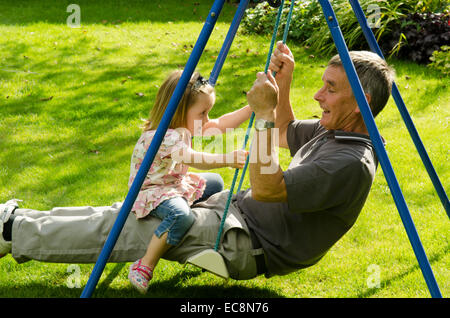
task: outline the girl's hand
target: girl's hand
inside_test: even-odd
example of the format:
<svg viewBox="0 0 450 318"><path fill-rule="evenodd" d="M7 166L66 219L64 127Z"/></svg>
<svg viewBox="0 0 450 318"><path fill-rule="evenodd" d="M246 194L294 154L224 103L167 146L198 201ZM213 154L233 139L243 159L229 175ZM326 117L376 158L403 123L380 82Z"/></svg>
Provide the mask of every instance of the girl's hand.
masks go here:
<svg viewBox="0 0 450 318"><path fill-rule="evenodd" d="M229 167L240 169L244 167L246 160L247 157L249 153L248 151L241 149L240 150L236 150L228 154L227 159L227 163L229 163Z"/></svg>

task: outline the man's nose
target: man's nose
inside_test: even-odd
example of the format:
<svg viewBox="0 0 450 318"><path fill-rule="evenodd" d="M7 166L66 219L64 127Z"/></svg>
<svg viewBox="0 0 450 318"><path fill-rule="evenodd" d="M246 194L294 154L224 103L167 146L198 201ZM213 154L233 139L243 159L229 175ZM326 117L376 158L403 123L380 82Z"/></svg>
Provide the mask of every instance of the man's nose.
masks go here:
<svg viewBox="0 0 450 318"><path fill-rule="evenodd" d="M322 91L322 89L319 90L315 93L314 98L316 101L320 101L323 100Z"/></svg>

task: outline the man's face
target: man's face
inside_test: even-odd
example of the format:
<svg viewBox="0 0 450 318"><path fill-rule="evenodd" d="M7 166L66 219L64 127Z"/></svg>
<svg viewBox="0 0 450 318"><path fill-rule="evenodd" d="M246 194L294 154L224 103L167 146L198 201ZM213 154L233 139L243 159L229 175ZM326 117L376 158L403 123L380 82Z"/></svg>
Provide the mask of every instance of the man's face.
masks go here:
<svg viewBox="0 0 450 318"><path fill-rule="evenodd" d="M330 66L325 70L322 79L324 86L314 95L314 99L318 101L320 106L323 110L322 116L320 122L322 126L329 130L348 130L355 121L356 116L359 114L359 109L356 100L353 95L351 87L344 70L342 67Z"/></svg>

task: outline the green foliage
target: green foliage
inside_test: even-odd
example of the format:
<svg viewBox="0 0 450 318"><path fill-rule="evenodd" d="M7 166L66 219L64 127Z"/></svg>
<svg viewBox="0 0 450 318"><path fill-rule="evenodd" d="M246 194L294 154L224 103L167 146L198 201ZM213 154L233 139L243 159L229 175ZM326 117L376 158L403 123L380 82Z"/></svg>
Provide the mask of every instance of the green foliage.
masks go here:
<svg viewBox="0 0 450 318"><path fill-rule="evenodd" d="M318 1L298 1L294 8L289 35L289 39L303 45L310 46L315 52L329 55L336 52L334 44L320 5ZM372 17L377 27L372 29L378 41L382 42L384 38L389 36L395 31L399 29L399 25L410 12L443 12L449 8L445 1L436 0L420 1L416 3L411 1L389 0L361 0L360 4L368 19L375 13L370 9L374 6L378 6L380 13L379 19ZM349 49L368 49L367 43L348 0L334 0L332 4L343 34ZM267 34L272 32L277 10L272 8L264 2L259 4L255 8L247 9L247 14L242 23L245 31L249 33ZM407 40L404 34L400 34L389 48L388 53L397 53ZM286 0L283 18L280 23L284 26L290 2Z"/></svg>
<svg viewBox="0 0 450 318"><path fill-rule="evenodd" d="M421 13L428 12L436 13L441 12L445 12L449 10L449 3L448 1L438 0L419 0L414 8L415 12L423 12Z"/></svg>
<svg viewBox="0 0 450 318"><path fill-rule="evenodd" d="M313 31L323 22L323 18L321 15L321 5L316 1L301 1L294 6L289 33L289 38L303 42L308 39ZM241 24L243 27L245 33L270 34L272 33L278 9L270 7L267 2L263 2L250 9L247 9L246 14ZM286 1L283 10L283 14L281 18L279 30L284 30L287 14L289 10L290 1Z"/></svg>
<svg viewBox="0 0 450 318"><path fill-rule="evenodd" d="M449 21L450 15L442 13L420 13L416 12L410 14L396 22L395 30L384 36L380 44L383 51L395 55L400 58L410 60L422 64L429 64L432 53L444 45L450 45L450 28Z"/></svg>
<svg viewBox="0 0 450 318"><path fill-rule="evenodd" d="M443 75L448 76L450 75L450 46L443 46L439 49L441 50L434 51L434 52L430 58L432 62L428 65L429 67L437 70L443 73Z"/></svg>

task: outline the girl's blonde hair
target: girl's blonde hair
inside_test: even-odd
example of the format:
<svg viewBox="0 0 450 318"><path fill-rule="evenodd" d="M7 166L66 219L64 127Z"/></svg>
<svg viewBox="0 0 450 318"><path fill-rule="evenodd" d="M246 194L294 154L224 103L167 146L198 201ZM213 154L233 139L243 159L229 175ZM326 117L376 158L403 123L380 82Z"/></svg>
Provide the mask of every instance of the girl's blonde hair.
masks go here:
<svg viewBox="0 0 450 318"><path fill-rule="evenodd" d="M187 112L190 106L191 106L196 102L197 98L200 93L211 94L214 92L214 88L208 83L207 79L203 78L198 72L194 72L187 86L169 126L169 128L174 129L180 127L186 127L187 123ZM153 108L151 110L148 118L142 127L144 131L153 130L157 129L177 84L183 71L181 70L177 70L172 72L163 83L158 91Z"/></svg>

